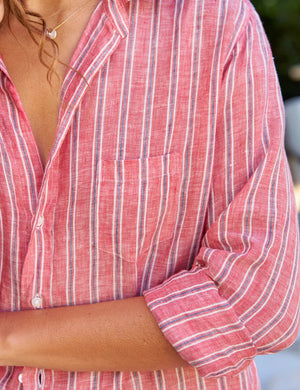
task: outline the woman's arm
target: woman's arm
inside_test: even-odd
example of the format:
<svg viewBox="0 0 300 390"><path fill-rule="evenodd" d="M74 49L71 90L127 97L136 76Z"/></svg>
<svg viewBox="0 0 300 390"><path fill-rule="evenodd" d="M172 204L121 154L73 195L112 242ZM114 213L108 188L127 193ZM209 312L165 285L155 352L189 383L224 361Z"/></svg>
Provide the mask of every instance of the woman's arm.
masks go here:
<svg viewBox="0 0 300 390"><path fill-rule="evenodd" d="M0 354L1 365L29 366L49 369L73 371L135 371L165 369L184 366L188 365L177 353L164 337L151 313L147 307L143 297L138 297L123 300L106 302L97 304L7 313L0 313L0 335L1 339Z"/></svg>

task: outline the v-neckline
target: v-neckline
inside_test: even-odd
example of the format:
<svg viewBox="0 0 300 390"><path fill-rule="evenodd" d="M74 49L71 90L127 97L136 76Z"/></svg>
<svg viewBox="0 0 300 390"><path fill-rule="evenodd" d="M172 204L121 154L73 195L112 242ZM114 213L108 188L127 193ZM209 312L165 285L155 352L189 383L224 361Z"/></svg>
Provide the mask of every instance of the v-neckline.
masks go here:
<svg viewBox="0 0 300 390"><path fill-rule="evenodd" d="M36 155L37 159L33 159L32 163L38 171L39 175L44 176L44 175L55 145L60 121L62 102L61 103L62 91L66 81L73 70L73 66L80 53L80 49L85 41L88 34L87 34L94 22L95 15L104 1L100 0L92 12L84 28L70 57L69 65L69 69L65 72L61 86L60 93L60 99L58 104L57 121L52 145L50 149L44 165L42 161L42 157L40 153L38 143L34 133L33 128L19 93L12 79L3 59L0 53L0 69L6 76L11 84L7 87L13 95L16 104L23 117L26 128L25 132L27 133L26 137L29 143L33 148L32 152ZM23 137L25 135L23 129ZM36 160L38 163L34 163Z"/></svg>

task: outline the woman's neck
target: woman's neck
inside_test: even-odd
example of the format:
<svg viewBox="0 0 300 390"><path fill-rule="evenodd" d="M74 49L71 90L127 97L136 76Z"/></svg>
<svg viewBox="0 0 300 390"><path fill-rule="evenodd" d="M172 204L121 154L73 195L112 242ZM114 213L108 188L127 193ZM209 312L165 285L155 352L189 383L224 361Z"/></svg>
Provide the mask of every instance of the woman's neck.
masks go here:
<svg viewBox="0 0 300 390"><path fill-rule="evenodd" d="M46 22L48 26L53 27L59 25L62 21L67 20L69 16L74 14L76 16L72 18L72 22L80 20L81 17L85 18L81 11L79 14L76 10L80 11L84 8L84 13L90 13L95 7L98 1L96 0L30 0L25 0L24 3L25 8L31 11L39 14Z"/></svg>
<svg viewBox="0 0 300 390"><path fill-rule="evenodd" d="M29 0L25 0L24 3L25 8L30 10L39 14L46 20L53 24L59 23L62 19L67 18L69 14L89 1L90 0Z"/></svg>

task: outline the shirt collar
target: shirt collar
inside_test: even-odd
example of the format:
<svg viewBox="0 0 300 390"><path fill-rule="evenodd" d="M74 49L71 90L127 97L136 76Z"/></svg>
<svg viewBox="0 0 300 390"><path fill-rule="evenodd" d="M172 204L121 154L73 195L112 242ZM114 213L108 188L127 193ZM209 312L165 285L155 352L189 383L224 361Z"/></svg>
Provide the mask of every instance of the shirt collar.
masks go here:
<svg viewBox="0 0 300 390"><path fill-rule="evenodd" d="M129 17L127 9L126 4L132 0L106 0L104 4L105 4L106 9L107 13L110 17L119 33L123 38L128 35L129 29Z"/></svg>

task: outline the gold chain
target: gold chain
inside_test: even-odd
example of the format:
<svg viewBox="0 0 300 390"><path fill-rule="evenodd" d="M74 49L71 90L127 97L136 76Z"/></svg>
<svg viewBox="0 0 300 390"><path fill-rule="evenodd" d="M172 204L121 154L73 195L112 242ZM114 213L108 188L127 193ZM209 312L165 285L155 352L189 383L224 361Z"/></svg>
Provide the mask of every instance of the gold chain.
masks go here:
<svg viewBox="0 0 300 390"><path fill-rule="evenodd" d="M65 19L59 24L53 28L49 29L47 27L46 32L46 36L50 39L54 40L56 38L57 34L57 30L70 20L70 19L82 9L93 0L89 0L74 11Z"/></svg>

